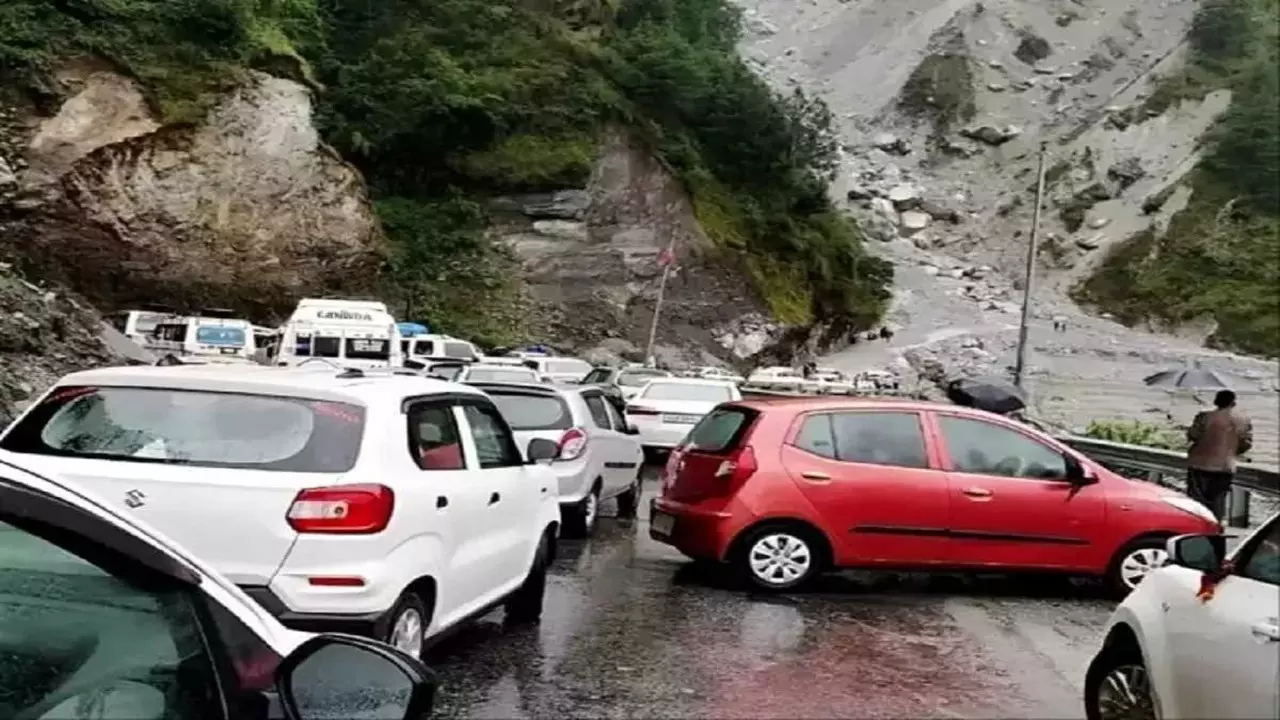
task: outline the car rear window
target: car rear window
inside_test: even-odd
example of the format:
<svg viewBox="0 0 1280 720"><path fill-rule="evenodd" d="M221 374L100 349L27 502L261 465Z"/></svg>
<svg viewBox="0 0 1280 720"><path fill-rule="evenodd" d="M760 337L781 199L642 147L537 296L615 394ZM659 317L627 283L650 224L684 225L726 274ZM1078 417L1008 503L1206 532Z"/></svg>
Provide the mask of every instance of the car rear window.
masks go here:
<svg viewBox="0 0 1280 720"><path fill-rule="evenodd" d="M106 460L310 473L339 473L349 471L357 460L365 422L365 409L353 404L272 396L154 388L65 386L56 390L11 429L0 442L0 447L15 452Z"/></svg>
<svg viewBox="0 0 1280 720"><path fill-rule="evenodd" d="M718 403L728 401L733 399L730 389L727 385L716 383L681 383L652 381L642 394L643 398L653 400L670 400Z"/></svg>
<svg viewBox="0 0 1280 720"><path fill-rule="evenodd" d="M620 375L618 381L619 385L630 387L637 387L642 386L651 380L657 377L668 377L667 373L660 371L653 371L635 370L625 372Z"/></svg>
<svg viewBox="0 0 1280 720"><path fill-rule="evenodd" d="M474 353L472 347L466 343L454 342L444 342L444 355L450 358L469 359L473 357Z"/></svg>
<svg viewBox="0 0 1280 720"><path fill-rule="evenodd" d="M466 374L467 381L482 382L502 382L517 383L538 382L539 378L535 372L525 370L517 368L481 368L471 367Z"/></svg>
<svg viewBox="0 0 1280 720"><path fill-rule="evenodd" d="M572 426L572 415L567 403L558 395L510 392L487 390L487 394L491 397L512 430L556 430L567 429Z"/></svg>
<svg viewBox="0 0 1280 720"><path fill-rule="evenodd" d="M586 375L593 369L591 365L585 361L575 360L546 360L547 373L569 374L576 373L582 376Z"/></svg>
<svg viewBox="0 0 1280 720"><path fill-rule="evenodd" d="M747 408L732 406L718 407L706 416L689 432L686 444L691 450L707 453L723 453L737 448L746 434L758 413Z"/></svg>

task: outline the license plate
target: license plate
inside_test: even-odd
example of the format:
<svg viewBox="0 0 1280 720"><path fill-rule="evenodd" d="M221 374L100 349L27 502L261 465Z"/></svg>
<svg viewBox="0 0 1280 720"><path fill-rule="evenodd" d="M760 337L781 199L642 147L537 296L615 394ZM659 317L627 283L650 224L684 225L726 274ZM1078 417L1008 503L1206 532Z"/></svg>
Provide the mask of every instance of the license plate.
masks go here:
<svg viewBox="0 0 1280 720"><path fill-rule="evenodd" d="M235 348L221 348L219 353L226 355L235 355L239 349Z"/></svg>
<svg viewBox="0 0 1280 720"><path fill-rule="evenodd" d="M698 423L701 418L695 415L673 414L664 414L662 418L664 422L672 424L686 424L690 425Z"/></svg>
<svg viewBox="0 0 1280 720"><path fill-rule="evenodd" d="M665 513L655 511L651 519L651 527L653 531L661 535L670 536L674 527L675 517Z"/></svg>

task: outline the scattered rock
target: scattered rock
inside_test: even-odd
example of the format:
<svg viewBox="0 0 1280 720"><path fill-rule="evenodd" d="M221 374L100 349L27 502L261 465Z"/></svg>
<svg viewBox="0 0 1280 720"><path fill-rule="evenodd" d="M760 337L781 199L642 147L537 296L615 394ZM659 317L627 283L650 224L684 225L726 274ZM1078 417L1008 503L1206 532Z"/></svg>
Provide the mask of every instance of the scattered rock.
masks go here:
<svg viewBox="0 0 1280 720"><path fill-rule="evenodd" d="M988 125L962 129L960 134L965 137L983 142L993 146L1000 146L1019 136L1022 132L1020 128L1011 125L1000 128Z"/></svg>
<svg viewBox="0 0 1280 720"><path fill-rule="evenodd" d="M927 200L921 200L918 205L919 210L930 215L932 219L942 221L948 222L952 224L960 224L963 220L961 213L957 211Z"/></svg>
<svg viewBox="0 0 1280 720"><path fill-rule="evenodd" d="M890 219L896 220L898 212L892 203L888 199L876 197L872 199L870 203L871 208L874 214Z"/></svg>
<svg viewBox="0 0 1280 720"><path fill-rule="evenodd" d="M584 190L564 190L551 193L536 193L495 198L490 204L495 210L514 212L518 212L532 219L582 220L590 203L590 195Z"/></svg>
<svg viewBox="0 0 1280 720"><path fill-rule="evenodd" d="M1179 186L1172 184L1151 195L1144 200L1141 207L1143 213L1147 215L1152 215L1159 211L1173 194Z"/></svg>
<svg viewBox="0 0 1280 720"><path fill-rule="evenodd" d="M1124 190L1131 186L1146 175L1145 171L1138 157L1129 157L1111 166L1107 171L1107 177L1117 183L1120 189Z"/></svg>
<svg viewBox="0 0 1280 720"><path fill-rule="evenodd" d="M586 240L588 235L586 223L566 220L539 220L533 222L533 228L536 233L544 236L572 240Z"/></svg>
<svg viewBox="0 0 1280 720"><path fill-rule="evenodd" d="M918 187L906 184L902 184L894 187L888 192L887 197L897 210L901 211L915 209L920 203L921 190Z"/></svg>
<svg viewBox="0 0 1280 720"><path fill-rule="evenodd" d="M989 91L996 92L1002 92L1006 90L1007 86L1002 83L988 83L987 87Z"/></svg>
<svg viewBox="0 0 1280 720"><path fill-rule="evenodd" d="M1014 56L1027 65L1034 65L1052 54L1052 47L1046 39L1037 35L1029 30L1024 30L1020 33L1021 39L1014 51Z"/></svg>
<svg viewBox="0 0 1280 720"><path fill-rule="evenodd" d="M1098 230L1108 225L1112 220L1108 217L1095 217L1088 222L1087 224L1090 229Z"/></svg>
<svg viewBox="0 0 1280 720"><path fill-rule="evenodd" d="M1075 244L1080 248L1084 250L1095 250L1102 246L1105 241L1105 234L1097 234L1087 238L1079 238L1075 240Z"/></svg>
<svg viewBox="0 0 1280 720"><path fill-rule="evenodd" d="M846 191L846 198L851 201L865 200L873 197L873 193L865 187L856 186Z"/></svg>
<svg viewBox="0 0 1280 720"><path fill-rule="evenodd" d="M902 213L900 219L900 227L909 234L917 232L928 226L931 220L930 216L923 212L911 210Z"/></svg>
<svg viewBox="0 0 1280 720"><path fill-rule="evenodd" d="M4 157L0 156L0 189L4 189L17 183L17 178L16 174L10 167Z"/></svg>
<svg viewBox="0 0 1280 720"><path fill-rule="evenodd" d="M937 277L941 271L938 267L931 265L926 265L921 268L922 272L928 276L933 277Z"/></svg>
<svg viewBox="0 0 1280 720"><path fill-rule="evenodd" d="M873 145L878 149L890 153L903 156L908 155L911 151L911 147L909 142L890 133L885 132L877 134L873 140Z"/></svg>

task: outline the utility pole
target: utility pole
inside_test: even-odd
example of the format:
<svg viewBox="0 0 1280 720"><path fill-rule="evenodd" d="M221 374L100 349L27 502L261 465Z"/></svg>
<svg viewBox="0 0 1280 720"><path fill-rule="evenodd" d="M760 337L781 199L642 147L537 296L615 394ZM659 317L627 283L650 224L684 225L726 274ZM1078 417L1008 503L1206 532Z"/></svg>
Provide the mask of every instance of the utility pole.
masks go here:
<svg viewBox="0 0 1280 720"><path fill-rule="evenodd" d="M1025 390L1023 383L1026 366L1026 354L1033 295L1033 288L1037 254L1038 237L1046 178L1047 143L1042 142L1040 146L1038 176L1034 210L1027 254L1024 281L1024 294L1017 347L1016 362L1014 372L1014 383L1020 389Z"/></svg>
<svg viewBox="0 0 1280 720"><path fill-rule="evenodd" d="M674 236L666 250L658 256L663 266L663 271L660 281L645 353L645 364L649 365L653 357L653 350L655 343L661 309L665 294L665 290L674 262Z"/></svg>

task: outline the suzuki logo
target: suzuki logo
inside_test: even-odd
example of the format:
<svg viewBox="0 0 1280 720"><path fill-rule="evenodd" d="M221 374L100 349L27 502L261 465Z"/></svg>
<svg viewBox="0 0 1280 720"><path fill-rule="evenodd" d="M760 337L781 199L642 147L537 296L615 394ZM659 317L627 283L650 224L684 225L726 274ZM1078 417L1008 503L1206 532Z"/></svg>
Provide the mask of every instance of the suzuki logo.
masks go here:
<svg viewBox="0 0 1280 720"><path fill-rule="evenodd" d="M124 499L124 504L131 509L135 509L145 505L146 494L136 488L127 492Z"/></svg>

